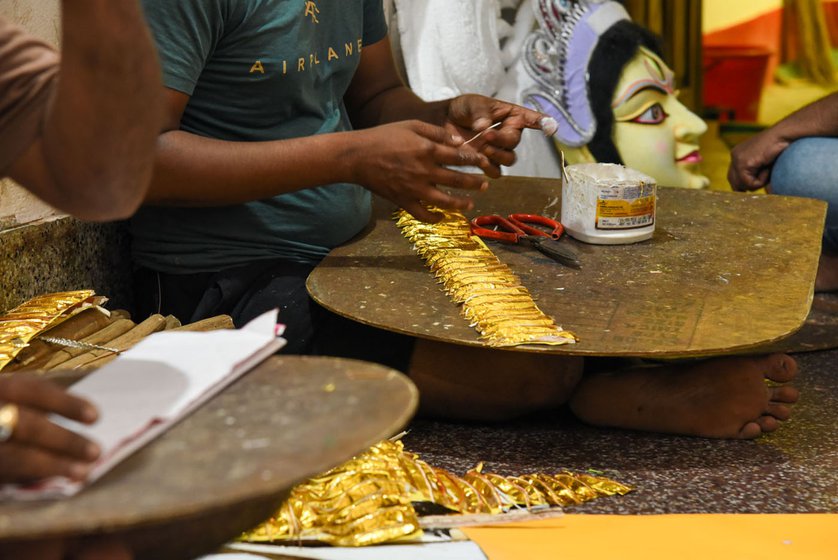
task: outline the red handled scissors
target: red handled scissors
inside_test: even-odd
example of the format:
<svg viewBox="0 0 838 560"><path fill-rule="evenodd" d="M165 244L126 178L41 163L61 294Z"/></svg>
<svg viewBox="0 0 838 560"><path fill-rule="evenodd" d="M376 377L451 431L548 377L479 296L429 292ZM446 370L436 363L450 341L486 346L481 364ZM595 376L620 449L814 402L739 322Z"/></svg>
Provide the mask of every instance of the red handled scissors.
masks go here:
<svg viewBox="0 0 838 560"><path fill-rule="evenodd" d="M491 239L513 244L526 240L534 248L551 258L567 266L579 268L580 264L577 253L558 241L564 230L562 225L557 221L538 214L509 214L508 218L498 215L491 215L479 216L471 220L471 229L472 233L482 238ZM550 229L549 233L533 225L546 226ZM488 228L483 226L494 226L494 228Z"/></svg>

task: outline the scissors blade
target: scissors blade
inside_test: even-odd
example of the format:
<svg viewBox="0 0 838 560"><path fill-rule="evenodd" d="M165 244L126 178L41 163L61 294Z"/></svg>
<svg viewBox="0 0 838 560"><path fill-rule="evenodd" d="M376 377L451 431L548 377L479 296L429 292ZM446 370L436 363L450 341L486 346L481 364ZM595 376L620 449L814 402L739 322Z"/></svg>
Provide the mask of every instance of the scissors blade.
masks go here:
<svg viewBox="0 0 838 560"><path fill-rule="evenodd" d="M544 254L560 263L573 268L581 268L581 264L577 253L567 245L552 239L543 237L529 237L527 238L534 247Z"/></svg>

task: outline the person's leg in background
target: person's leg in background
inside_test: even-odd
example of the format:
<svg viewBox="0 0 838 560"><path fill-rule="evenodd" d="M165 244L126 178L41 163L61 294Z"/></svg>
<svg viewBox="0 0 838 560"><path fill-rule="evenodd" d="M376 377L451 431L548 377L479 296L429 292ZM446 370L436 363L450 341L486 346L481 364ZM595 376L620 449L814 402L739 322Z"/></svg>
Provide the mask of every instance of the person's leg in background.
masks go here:
<svg viewBox="0 0 838 560"><path fill-rule="evenodd" d="M134 315L142 319L153 313L172 314L185 324L224 314L231 317L236 328L240 328L263 313L275 308L279 310L278 321L286 325L285 339L289 342L282 352L289 354L311 354L314 328L310 308L313 303L306 292L305 281L314 266L281 260L269 260L215 272L187 274L168 274L146 269L139 269L134 276L135 299Z"/></svg>
<svg viewBox="0 0 838 560"><path fill-rule="evenodd" d="M815 287L817 291L838 291L838 138L815 137L797 140L781 153L775 163L771 173L770 184L771 191L775 194L819 199L828 203L828 207L824 232L824 243Z"/></svg>
<svg viewBox="0 0 838 560"><path fill-rule="evenodd" d="M420 390L420 412L429 416L460 420L503 421L527 414L568 405L577 418L591 425L714 438L750 439L777 429L791 414L791 405L798 399L798 390L788 384L796 376L797 366L792 357L782 354L724 357L667 365L630 367L583 372L583 357L482 348L417 339L411 360L409 374Z"/></svg>

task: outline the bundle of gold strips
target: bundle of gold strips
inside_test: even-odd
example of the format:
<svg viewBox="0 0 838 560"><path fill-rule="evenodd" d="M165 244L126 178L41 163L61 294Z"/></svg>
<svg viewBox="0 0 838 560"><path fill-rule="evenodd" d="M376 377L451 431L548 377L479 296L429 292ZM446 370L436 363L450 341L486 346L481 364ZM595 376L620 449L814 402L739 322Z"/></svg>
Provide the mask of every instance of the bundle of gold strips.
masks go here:
<svg viewBox="0 0 838 560"><path fill-rule="evenodd" d="M15 308L0 318L0 370L6 366L31 340L44 331L60 323L77 313L87 308L99 305L105 301L104 297L98 296L91 290L81 290L48 294L36 297Z"/></svg>
<svg viewBox="0 0 838 560"><path fill-rule="evenodd" d="M242 537L244 541L261 542L315 540L339 546L362 546L421 537L420 520L412 504L416 502L426 502L445 507L454 514L502 514L513 509L541 506L564 506L578 504L603 496L623 495L630 491L629 487L605 478L584 474L561 473L553 475L539 474L507 477L482 472L482 463L462 477L428 465L415 454L405 451L401 441L385 441L331 471L295 487L275 517Z"/></svg>
<svg viewBox="0 0 838 560"><path fill-rule="evenodd" d="M462 313L481 334L481 339L490 346L501 347L529 344L560 345L577 342L576 336L560 327L537 307L530 294L513 272L496 257L480 238L471 234L470 222L460 213L434 209L445 216L436 224L420 222L403 210L396 214L397 224L455 303L462 304Z"/></svg>

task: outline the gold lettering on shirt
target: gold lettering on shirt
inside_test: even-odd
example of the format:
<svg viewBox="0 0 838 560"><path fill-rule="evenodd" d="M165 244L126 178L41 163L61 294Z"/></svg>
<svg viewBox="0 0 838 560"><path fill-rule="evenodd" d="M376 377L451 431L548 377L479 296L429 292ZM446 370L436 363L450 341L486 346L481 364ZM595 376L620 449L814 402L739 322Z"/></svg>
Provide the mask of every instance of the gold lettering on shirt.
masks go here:
<svg viewBox="0 0 838 560"><path fill-rule="evenodd" d="M262 73L260 74L265 74L265 70L263 65L261 61L257 60L253 65L250 70L250 74L257 72Z"/></svg>
<svg viewBox="0 0 838 560"><path fill-rule="evenodd" d="M320 20L316 17L320 12L315 2L311 0L305 1L305 10L304 17L310 17L313 23L317 24Z"/></svg>
<svg viewBox="0 0 838 560"><path fill-rule="evenodd" d="M330 46L324 46L316 51L307 53L300 53L296 61L296 73L302 73L308 71L315 70L316 66L321 65L321 56L325 55L327 65L332 62L341 60L343 58L360 55L362 49L363 41L361 38L343 43L344 47L345 56L342 57L339 51L340 47ZM281 62L281 75L295 74L295 59L291 58L290 60L286 59L277 62L278 69ZM260 60L257 60L250 69L250 73L259 73L264 74L268 73L268 68L273 69L273 63L269 61L267 65Z"/></svg>

